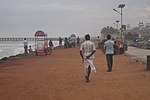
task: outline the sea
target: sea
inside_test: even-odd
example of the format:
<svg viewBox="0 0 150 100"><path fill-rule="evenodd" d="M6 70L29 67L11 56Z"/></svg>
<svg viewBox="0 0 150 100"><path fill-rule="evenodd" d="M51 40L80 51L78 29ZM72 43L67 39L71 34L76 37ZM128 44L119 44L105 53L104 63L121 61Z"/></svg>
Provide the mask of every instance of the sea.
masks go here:
<svg viewBox="0 0 150 100"><path fill-rule="evenodd" d="M4 58L5 57L14 56L18 54L23 54L24 52L24 48L23 41L0 41L0 59ZM35 49L35 42L33 41L28 41L28 46L31 46L34 51ZM54 47L57 47L59 45L59 41L53 41L52 40Z"/></svg>

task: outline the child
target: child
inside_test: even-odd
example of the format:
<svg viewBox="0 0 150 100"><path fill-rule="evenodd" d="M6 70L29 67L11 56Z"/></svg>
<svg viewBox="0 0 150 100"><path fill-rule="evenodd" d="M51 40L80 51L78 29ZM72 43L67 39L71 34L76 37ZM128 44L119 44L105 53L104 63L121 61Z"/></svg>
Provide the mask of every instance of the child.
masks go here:
<svg viewBox="0 0 150 100"><path fill-rule="evenodd" d="M28 50L30 54L32 52L34 51L32 49L30 45Z"/></svg>

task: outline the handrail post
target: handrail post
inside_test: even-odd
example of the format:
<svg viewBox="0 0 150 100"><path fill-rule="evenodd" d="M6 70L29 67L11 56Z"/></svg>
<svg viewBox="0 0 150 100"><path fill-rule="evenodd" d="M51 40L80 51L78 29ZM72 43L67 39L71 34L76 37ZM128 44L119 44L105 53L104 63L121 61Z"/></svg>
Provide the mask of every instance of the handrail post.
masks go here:
<svg viewBox="0 0 150 100"><path fill-rule="evenodd" d="M150 55L147 55L147 70L150 70Z"/></svg>

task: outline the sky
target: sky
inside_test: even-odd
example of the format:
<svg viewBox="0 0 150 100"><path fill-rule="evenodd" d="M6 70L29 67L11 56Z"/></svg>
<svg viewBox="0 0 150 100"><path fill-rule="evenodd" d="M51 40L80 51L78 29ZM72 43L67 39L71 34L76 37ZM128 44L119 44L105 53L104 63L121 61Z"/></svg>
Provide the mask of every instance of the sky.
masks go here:
<svg viewBox="0 0 150 100"><path fill-rule="evenodd" d="M123 15L123 23L124 25L128 24L132 27L137 27L139 22L148 23L150 23L150 0L0 0L0 37L34 37L34 33L39 30L41 30L48 34L48 37L67 37L71 35L69 34L74 34L81 37L85 35L85 34L89 34L92 36L96 36L100 35L101 29L107 26L111 26L115 28L116 28L116 25L112 24L114 23L121 18L120 14L112 10L114 9L118 10L120 13L121 9L117 7L120 4L125 4L125 6L122 13ZM119 25L120 27L120 23L119 21Z"/></svg>

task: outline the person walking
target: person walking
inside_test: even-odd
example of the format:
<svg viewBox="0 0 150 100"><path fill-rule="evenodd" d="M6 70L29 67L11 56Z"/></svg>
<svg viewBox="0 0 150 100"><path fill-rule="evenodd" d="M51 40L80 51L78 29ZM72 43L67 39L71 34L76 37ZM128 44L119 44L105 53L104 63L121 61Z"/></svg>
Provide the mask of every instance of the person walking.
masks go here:
<svg viewBox="0 0 150 100"><path fill-rule="evenodd" d="M62 39L63 38L59 37L59 47L62 48Z"/></svg>
<svg viewBox="0 0 150 100"><path fill-rule="evenodd" d="M114 42L114 55L119 54L120 54L120 48L119 44L115 41Z"/></svg>
<svg viewBox="0 0 150 100"><path fill-rule="evenodd" d="M49 43L50 50L51 49L55 48L54 47L52 40L50 40Z"/></svg>
<svg viewBox="0 0 150 100"><path fill-rule="evenodd" d="M94 55L95 51L96 51L94 42L90 41L90 35L88 34L86 35L85 36L85 40L81 45L80 50L80 54L82 58L82 62L84 63L85 71L86 76L85 74L86 83L87 82L91 81L89 79L91 72L96 72L96 69L93 63L94 57Z"/></svg>
<svg viewBox="0 0 150 100"><path fill-rule="evenodd" d="M100 37L98 35L97 40L97 49L100 49Z"/></svg>
<svg viewBox="0 0 150 100"><path fill-rule="evenodd" d="M113 62L114 48L114 41L111 40L111 35L107 35L107 40L104 44L105 53L106 55L107 65L108 69L107 72L111 72L112 70Z"/></svg>
<svg viewBox="0 0 150 100"><path fill-rule="evenodd" d="M78 35L77 40L77 46L80 46L80 39Z"/></svg>
<svg viewBox="0 0 150 100"><path fill-rule="evenodd" d="M47 38L44 42L44 50L46 56L48 52L48 43Z"/></svg>
<svg viewBox="0 0 150 100"><path fill-rule="evenodd" d="M24 54L27 55L28 51L28 42L26 38L24 38L24 43L23 41L24 47Z"/></svg>
<svg viewBox="0 0 150 100"><path fill-rule="evenodd" d="M65 37L64 42L64 48L67 49L69 44L68 39L69 38Z"/></svg>

